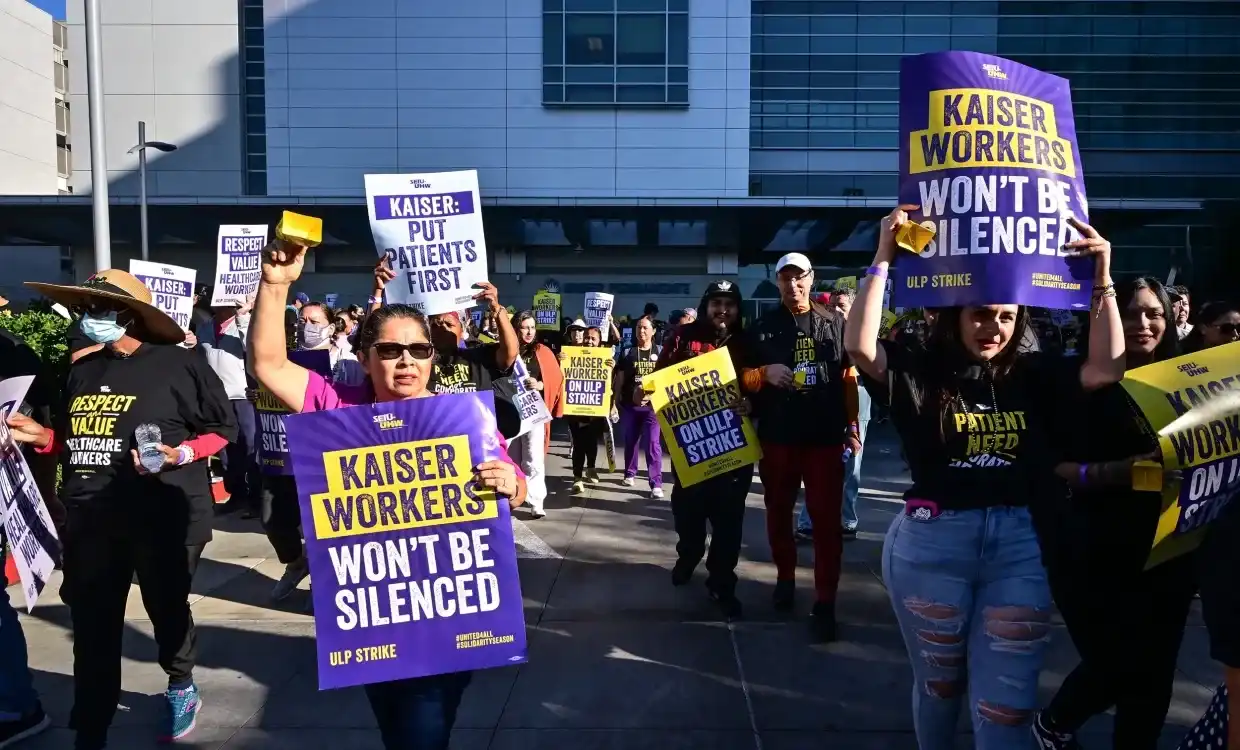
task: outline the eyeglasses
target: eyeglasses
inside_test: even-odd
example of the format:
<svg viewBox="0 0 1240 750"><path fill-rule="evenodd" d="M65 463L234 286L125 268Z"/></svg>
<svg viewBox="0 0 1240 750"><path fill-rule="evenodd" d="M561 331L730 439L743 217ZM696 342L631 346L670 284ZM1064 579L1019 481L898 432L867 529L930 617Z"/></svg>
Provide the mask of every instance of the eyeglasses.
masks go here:
<svg viewBox="0 0 1240 750"><path fill-rule="evenodd" d="M1234 336L1240 333L1240 324L1234 323L1221 323L1217 324L1213 324L1209 327L1215 328L1219 333L1226 335Z"/></svg>
<svg viewBox="0 0 1240 750"><path fill-rule="evenodd" d="M397 360L407 351L414 360L429 360L434 354L434 346L428 343L420 343L403 344L392 342L381 342L373 344L373 348L379 358L383 360Z"/></svg>

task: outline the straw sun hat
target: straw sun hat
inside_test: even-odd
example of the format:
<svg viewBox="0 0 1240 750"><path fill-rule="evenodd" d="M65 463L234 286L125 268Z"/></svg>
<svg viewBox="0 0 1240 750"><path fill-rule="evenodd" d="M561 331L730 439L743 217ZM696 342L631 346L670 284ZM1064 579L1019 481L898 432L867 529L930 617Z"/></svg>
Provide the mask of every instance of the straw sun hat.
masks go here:
<svg viewBox="0 0 1240 750"><path fill-rule="evenodd" d="M108 269L97 273L79 285L65 285L36 282L24 282L26 286L69 308L90 304L90 300L108 300L118 303L133 313L140 321L151 343L163 343L176 344L184 341L185 333L172 318L152 304L151 292L144 283L130 273L116 269Z"/></svg>

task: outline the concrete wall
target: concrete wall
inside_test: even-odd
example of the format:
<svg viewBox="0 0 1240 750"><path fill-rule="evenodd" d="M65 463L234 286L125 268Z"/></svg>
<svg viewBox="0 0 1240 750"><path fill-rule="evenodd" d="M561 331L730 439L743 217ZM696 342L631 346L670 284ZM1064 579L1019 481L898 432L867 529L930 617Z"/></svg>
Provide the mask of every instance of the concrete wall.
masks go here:
<svg viewBox="0 0 1240 750"><path fill-rule="evenodd" d="M58 190L55 114L55 90L53 73L52 17L24 0L0 0L0 195L35 194L56 194Z"/></svg>
<svg viewBox="0 0 1240 750"><path fill-rule="evenodd" d="M547 109L541 105L542 0L455 0L445 3L398 0L266 0L268 188L271 195L362 195L364 174L477 168L485 195L521 197L603 196L745 196L748 184L749 48L749 0L714 0L691 3L688 111Z"/></svg>
<svg viewBox="0 0 1240 750"><path fill-rule="evenodd" d="M113 194L137 195L137 156L125 154L136 143L138 122L147 122L147 139L166 141L182 147L172 154L149 152L149 192L153 196L241 195L241 135L238 60L238 3L234 0L107 0L101 4L104 105L108 174ZM79 194L91 193L89 126L83 0L67 0L67 22L75 63L70 80L71 130L74 134L73 189Z"/></svg>

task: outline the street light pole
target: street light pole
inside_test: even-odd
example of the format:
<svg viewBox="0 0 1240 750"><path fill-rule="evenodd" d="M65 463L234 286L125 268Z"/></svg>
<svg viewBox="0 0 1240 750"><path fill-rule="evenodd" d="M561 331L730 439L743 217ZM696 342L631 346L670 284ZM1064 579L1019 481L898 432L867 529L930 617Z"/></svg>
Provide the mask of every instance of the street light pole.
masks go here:
<svg viewBox="0 0 1240 750"><path fill-rule="evenodd" d="M146 149L145 121L138 121L138 149L140 188L140 244L141 260L149 260L149 246L147 200Z"/></svg>
<svg viewBox="0 0 1240 750"><path fill-rule="evenodd" d="M142 260L149 260L148 202L147 197L147 164L146 149L151 148L167 153L177 150L178 146L160 141L147 141L145 121L138 121L138 143L127 151L128 155L137 153L139 162L140 198L140 250Z"/></svg>
<svg viewBox="0 0 1240 750"><path fill-rule="evenodd" d="M108 178L106 165L101 36L101 26L99 0L85 0L85 34L87 61L88 108L90 128L93 233L96 271L111 268Z"/></svg>

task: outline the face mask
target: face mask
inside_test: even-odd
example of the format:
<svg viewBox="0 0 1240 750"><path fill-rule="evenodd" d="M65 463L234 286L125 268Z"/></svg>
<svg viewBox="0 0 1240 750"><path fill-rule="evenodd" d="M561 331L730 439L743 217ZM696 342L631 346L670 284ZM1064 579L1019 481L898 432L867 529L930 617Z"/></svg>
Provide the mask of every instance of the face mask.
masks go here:
<svg viewBox="0 0 1240 750"><path fill-rule="evenodd" d="M125 333L125 327L117 322L117 313L112 312L97 316L88 314L83 316L80 322L80 328L85 336L96 343L109 344L119 340Z"/></svg>
<svg viewBox="0 0 1240 750"><path fill-rule="evenodd" d="M308 324L303 325L302 334L302 338L303 348L312 349L316 348L326 341L329 335L329 327L324 325Z"/></svg>

